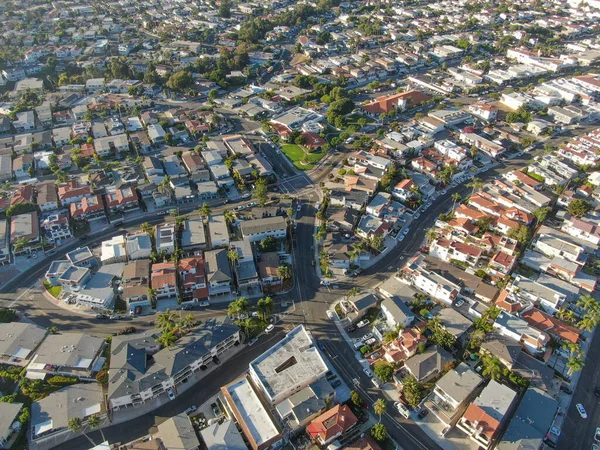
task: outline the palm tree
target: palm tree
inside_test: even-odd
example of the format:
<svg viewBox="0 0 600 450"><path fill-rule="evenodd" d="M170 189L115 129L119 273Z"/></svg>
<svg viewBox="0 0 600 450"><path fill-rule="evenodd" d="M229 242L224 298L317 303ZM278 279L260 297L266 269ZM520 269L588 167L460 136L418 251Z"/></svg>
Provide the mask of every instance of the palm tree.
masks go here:
<svg viewBox="0 0 600 450"><path fill-rule="evenodd" d="M483 341L484 340L486 335L484 331L480 329L476 329L471 333L470 338L471 346L472 348L480 346Z"/></svg>
<svg viewBox="0 0 600 450"><path fill-rule="evenodd" d="M534 217L537 219L538 224L542 224L546 219L552 208L548 207L543 207L533 212Z"/></svg>
<svg viewBox="0 0 600 450"><path fill-rule="evenodd" d="M170 330L166 331L162 331L164 332L157 338L157 342L161 344L163 348L168 348L172 346L177 340L177 336Z"/></svg>
<svg viewBox="0 0 600 450"><path fill-rule="evenodd" d="M571 356L568 359L566 366L568 370L569 375L572 375L577 372L583 369L583 368L585 364L582 358Z"/></svg>
<svg viewBox="0 0 600 450"><path fill-rule="evenodd" d="M599 311L600 309L600 303L591 296L589 295L582 295L578 301L577 301L576 305L586 311Z"/></svg>
<svg viewBox="0 0 600 450"><path fill-rule="evenodd" d="M230 303L228 307L228 315L234 317L239 317L248 313L249 308L249 304L248 300L244 297L239 297L239 298Z"/></svg>
<svg viewBox="0 0 600 450"><path fill-rule="evenodd" d="M260 299L257 304L258 313L260 318L263 320L265 320L273 314L274 308L274 303L271 297L266 297Z"/></svg>
<svg viewBox="0 0 600 450"><path fill-rule="evenodd" d="M80 432L88 439L93 446L95 446L96 445L92 439L83 431L83 428L82 419L78 417L74 417L68 420L68 428L71 432L75 433Z"/></svg>
<svg viewBox="0 0 600 450"><path fill-rule="evenodd" d="M573 322L575 318L575 315L573 311L568 309L563 309L559 311L558 311L556 315L558 318L564 321Z"/></svg>
<svg viewBox="0 0 600 450"><path fill-rule="evenodd" d="M181 324L183 326L186 328L191 328L196 322L196 321L193 315L191 314L192 313L188 314L182 319Z"/></svg>
<svg viewBox="0 0 600 450"><path fill-rule="evenodd" d="M211 213L211 209L209 205L205 202L204 202L201 207L200 210L200 214L205 217L206 217L210 216Z"/></svg>
<svg viewBox="0 0 600 450"><path fill-rule="evenodd" d="M570 356L580 356L582 353L581 347L576 343L570 342L566 342L563 344L563 348L569 352Z"/></svg>
<svg viewBox="0 0 600 450"><path fill-rule="evenodd" d="M426 234L427 242L429 243L426 245L429 245L438 237L436 232L432 229L429 229Z"/></svg>
<svg viewBox="0 0 600 450"><path fill-rule="evenodd" d="M589 314L586 314L577 324L577 328L583 329L590 332L594 330L594 329L598 324L598 318L593 316Z"/></svg>
<svg viewBox="0 0 600 450"><path fill-rule="evenodd" d="M149 223L147 222L143 222L140 227L141 231L151 234L154 230L154 227Z"/></svg>
<svg viewBox="0 0 600 450"><path fill-rule="evenodd" d="M165 309L167 310L157 315L157 327L164 332L173 330L176 326L177 315L169 310L171 309Z"/></svg>
<svg viewBox="0 0 600 450"><path fill-rule="evenodd" d="M236 249L231 249L227 251L227 256L234 267L239 259L239 255Z"/></svg>
<svg viewBox="0 0 600 450"><path fill-rule="evenodd" d="M346 295L346 299L350 300L349 299L358 295L361 291L361 289L357 287L353 287L348 291Z"/></svg>
<svg viewBox="0 0 600 450"><path fill-rule="evenodd" d="M473 188L472 189L471 197L473 195L475 191L479 191L483 186L483 181L479 178L475 177L465 186Z"/></svg>
<svg viewBox="0 0 600 450"><path fill-rule="evenodd" d="M451 198L453 201L453 205L452 210L456 209L455 208L456 203L462 199L462 197L458 192L451 194Z"/></svg>
<svg viewBox="0 0 600 450"><path fill-rule="evenodd" d="M489 377L494 380L498 380L501 378L503 371L502 363L496 358L491 357L487 356L482 357L483 369L482 374Z"/></svg>
<svg viewBox="0 0 600 450"><path fill-rule="evenodd" d="M321 252L320 258L320 262L322 269L323 273L326 275L330 273L331 264L330 260L330 256L329 253L325 252Z"/></svg>
<svg viewBox="0 0 600 450"><path fill-rule="evenodd" d="M291 279L292 275L292 271L291 267L287 264L283 264L283 265L277 268L277 275L283 279L283 280L287 280Z"/></svg>
<svg viewBox="0 0 600 450"><path fill-rule="evenodd" d="M375 401L375 402L373 406L374 407L374 411L379 417L379 424L381 421L381 416L385 413L387 408L386 405L385 401L381 398L380 398Z"/></svg>
<svg viewBox="0 0 600 450"><path fill-rule="evenodd" d="M19 251L24 247L29 244L29 240L25 237L18 237L13 244L14 252L18 252Z"/></svg>
<svg viewBox="0 0 600 450"><path fill-rule="evenodd" d="M227 209L223 211L225 221L230 224L235 220L235 214L230 210Z"/></svg>

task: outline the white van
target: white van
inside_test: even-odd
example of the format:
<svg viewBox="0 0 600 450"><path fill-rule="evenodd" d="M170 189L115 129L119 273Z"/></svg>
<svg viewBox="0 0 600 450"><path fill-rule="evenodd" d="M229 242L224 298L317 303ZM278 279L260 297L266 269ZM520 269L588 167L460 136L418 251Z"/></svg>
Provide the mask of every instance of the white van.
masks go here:
<svg viewBox="0 0 600 450"><path fill-rule="evenodd" d="M395 402L394 405L395 407L402 416L408 419L409 417L410 419L410 412L406 406L400 402Z"/></svg>
<svg viewBox="0 0 600 450"><path fill-rule="evenodd" d="M377 377L372 377L371 380L373 384L376 388L380 388L381 384Z"/></svg>

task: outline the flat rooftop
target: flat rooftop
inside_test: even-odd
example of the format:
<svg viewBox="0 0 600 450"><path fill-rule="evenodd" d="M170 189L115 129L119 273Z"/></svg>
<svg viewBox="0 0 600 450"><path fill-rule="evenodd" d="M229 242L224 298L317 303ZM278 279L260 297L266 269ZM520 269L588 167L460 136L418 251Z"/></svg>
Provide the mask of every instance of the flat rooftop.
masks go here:
<svg viewBox="0 0 600 450"><path fill-rule="evenodd" d="M261 447L266 448L268 443L278 441L281 437L278 427L252 386L248 378L245 377L221 388L239 423L247 437L252 443L253 448Z"/></svg>
<svg viewBox="0 0 600 450"><path fill-rule="evenodd" d="M318 349L314 347L314 342L311 336L304 327L300 325L288 333L286 337L250 363L250 369L262 383L265 393L269 396L271 401L281 393L288 391L291 387L303 384L306 380L310 380L324 375L329 370Z"/></svg>

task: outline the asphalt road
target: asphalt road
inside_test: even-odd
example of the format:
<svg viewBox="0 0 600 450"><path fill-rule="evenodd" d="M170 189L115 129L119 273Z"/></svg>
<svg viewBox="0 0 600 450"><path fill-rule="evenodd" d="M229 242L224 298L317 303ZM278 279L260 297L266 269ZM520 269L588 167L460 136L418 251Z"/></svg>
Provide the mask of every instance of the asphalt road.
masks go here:
<svg viewBox="0 0 600 450"><path fill-rule="evenodd" d="M561 436L558 442L557 448L563 450L570 450L591 449L592 444L596 442L594 439L596 428L600 426L600 399L594 395L595 388L600 385L600 373L597 369L597 364L600 359L600 333L596 332L590 346L586 359L586 363L582 371L570 405L561 428ZM575 406L579 403L583 404L589 418L585 419L581 418Z"/></svg>

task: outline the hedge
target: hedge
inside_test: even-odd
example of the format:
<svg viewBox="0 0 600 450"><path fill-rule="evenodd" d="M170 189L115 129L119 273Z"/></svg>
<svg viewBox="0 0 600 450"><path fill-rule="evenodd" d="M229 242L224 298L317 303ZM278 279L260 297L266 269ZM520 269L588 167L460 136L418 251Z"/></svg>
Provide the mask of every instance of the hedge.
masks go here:
<svg viewBox="0 0 600 450"><path fill-rule="evenodd" d="M56 386L66 386L74 384L78 382L78 379L74 377L70 377L60 376L57 375L50 378L47 381L48 384Z"/></svg>

